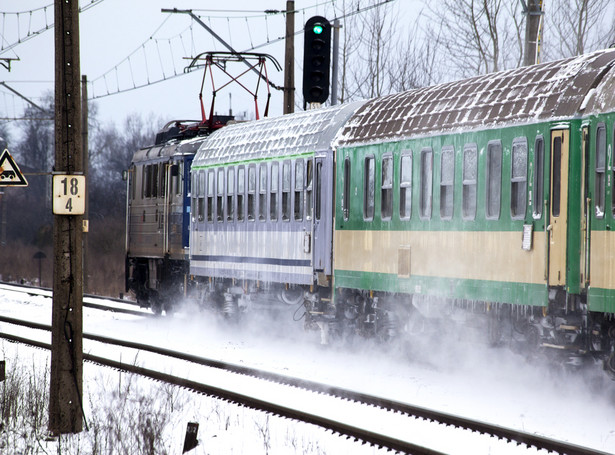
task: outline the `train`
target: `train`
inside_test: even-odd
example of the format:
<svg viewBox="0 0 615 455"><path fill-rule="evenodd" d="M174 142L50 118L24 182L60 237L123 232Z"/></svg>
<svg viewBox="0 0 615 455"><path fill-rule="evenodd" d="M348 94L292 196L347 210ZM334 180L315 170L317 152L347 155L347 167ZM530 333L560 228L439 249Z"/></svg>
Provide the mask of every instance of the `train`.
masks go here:
<svg viewBox="0 0 615 455"><path fill-rule="evenodd" d="M320 330L323 341L359 335L385 341L408 338L432 318L451 321L471 317L481 322L479 330L491 344L516 343L528 351L553 351L565 366L598 363L615 380L615 231L615 168L613 149L615 141L615 49L607 49L576 57L489 74L352 103L248 122L232 122L205 135L164 137L155 145L136 152L128 174L126 289L135 293L140 304L170 311L184 294L230 318L279 306L305 318L305 327Z"/></svg>

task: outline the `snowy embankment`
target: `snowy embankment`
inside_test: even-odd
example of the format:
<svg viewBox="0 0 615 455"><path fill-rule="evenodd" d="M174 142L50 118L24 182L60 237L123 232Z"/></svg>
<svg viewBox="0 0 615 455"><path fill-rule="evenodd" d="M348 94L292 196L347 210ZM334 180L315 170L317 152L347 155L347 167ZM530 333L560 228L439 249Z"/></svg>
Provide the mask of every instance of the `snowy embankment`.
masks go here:
<svg viewBox="0 0 615 455"><path fill-rule="evenodd" d="M207 314L186 311L169 318L148 319L87 309L84 313L84 331L159 345L167 348L258 367L358 390L528 431L609 452L615 452L615 385L597 375L557 375L535 365L526 365L522 358L502 349L494 350L458 339L429 344L432 352L420 351L412 362L393 352L385 356L382 350L365 344L351 353L335 348L323 348L301 333L301 323L276 323L275 328L259 329L257 324L243 325L233 330L216 324ZM372 454L386 451L360 445L310 425L300 424L106 369L86 363L84 367L84 408L89 431L54 441L35 441L45 430L45 423L39 421L36 435L5 431L0 438L0 453L25 453L27 443L32 447L27 453L140 453L181 453L187 422L199 422L199 445L191 454L229 453ZM0 356L7 360L7 372L37 379L38 389L48 389L49 354L43 351L22 347L0 340ZM49 324L51 299L0 290L0 314ZM477 454L475 448L460 446L455 453ZM136 359L122 359L142 365L147 356L135 355ZM520 446L515 453L539 453ZM0 325L0 330L14 333L14 327ZM49 342L49 335L41 334L43 340Z"/></svg>

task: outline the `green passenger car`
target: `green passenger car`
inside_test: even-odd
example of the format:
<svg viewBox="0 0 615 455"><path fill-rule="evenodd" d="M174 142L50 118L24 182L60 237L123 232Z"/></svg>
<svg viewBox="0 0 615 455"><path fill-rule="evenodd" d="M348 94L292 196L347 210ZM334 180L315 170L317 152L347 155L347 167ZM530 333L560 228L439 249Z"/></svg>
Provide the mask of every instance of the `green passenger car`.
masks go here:
<svg viewBox="0 0 615 455"><path fill-rule="evenodd" d="M337 311L355 331L370 331L377 336L388 337L400 335L416 311L423 316L450 314L450 308L483 309L485 331L494 343L513 338L536 347L562 352L566 362L578 364L588 359L604 359L607 371L614 374L615 249L615 204L613 152L615 115L615 50L607 50L576 58L512 70L378 98L363 105L344 127L336 150L335 164L334 283Z"/></svg>

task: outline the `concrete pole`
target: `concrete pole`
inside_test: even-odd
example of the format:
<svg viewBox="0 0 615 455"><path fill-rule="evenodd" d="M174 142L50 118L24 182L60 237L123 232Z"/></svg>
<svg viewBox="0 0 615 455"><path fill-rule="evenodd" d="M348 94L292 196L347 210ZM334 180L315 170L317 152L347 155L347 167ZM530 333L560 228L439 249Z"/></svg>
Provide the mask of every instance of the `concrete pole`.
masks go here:
<svg viewBox="0 0 615 455"><path fill-rule="evenodd" d="M525 48L524 57L524 66L530 66L538 63L539 40L540 28L542 16L542 0L528 0L527 7L524 3L526 18Z"/></svg>
<svg viewBox="0 0 615 455"><path fill-rule="evenodd" d="M52 434L75 433L82 431L82 373L83 367L82 344L83 259L82 228L83 215L54 215L53 237L54 243L51 374L50 381L49 430ZM54 0L55 42L55 172L59 174L79 174L83 172L81 125L81 115L78 0Z"/></svg>

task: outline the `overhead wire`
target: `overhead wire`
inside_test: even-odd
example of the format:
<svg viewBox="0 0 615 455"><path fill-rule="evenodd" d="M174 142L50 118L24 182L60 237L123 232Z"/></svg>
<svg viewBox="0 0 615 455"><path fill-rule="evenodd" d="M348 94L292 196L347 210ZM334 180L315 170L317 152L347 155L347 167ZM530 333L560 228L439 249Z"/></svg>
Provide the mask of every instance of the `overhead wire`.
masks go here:
<svg viewBox="0 0 615 455"><path fill-rule="evenodd" d="M154 80L150 76L150 70L144 45L151 40L158 41L153 38L171 16L170 14L143 43L128 56L102 75L91 80L89 84L94 84L108 73L115 70L131 56L140 50L143 50L147 82L139 85L135 82L135 77L131 67L131 74L133 86L122 90L118 85L116 91L109 91L107 86L107 93L97 94L92 89L90 99L96 99L133 90L169 80L187 74L182 71L178 73L174 61L173 70L173 75L168 75L164 72L163 61L158 48L160 64L163 75L161 79ZM268 18L273 15L286 14L286 11L268 10L267 13L256 16L244 16L238 17L220 16L219 19L226 19L229 36L232 43L232 35L230 25L231 20L241 19L247 22L250 19L264 18L266 27L266 42L254 46L248 22L248 33L250 41L250 47L241 52L251 52L284 40L285 34L275 38L270 38ZM383 0L378 3L358 8L347 13L335 17L334 19L343 19L384 5L395 0ZM191 55L196 53L193 25L192 21L189 27L174 37L178 37L185 54L184 32L189 29L192 50ZM306 11L328 4L334 5L336 0L327 0L314 5L304 7L299 9L295 9L295 13L302 13L305 22ZM258 11L248 10L240 10L236 11L203 9L191 9L192 12L233 12L256 13ZM206 18L211 28L211 21L217 17L208 14ZM294 36L300 35L304 31L300 29L294 33ZM211 36L215 51L219 47ZM94 2L103 0L90 0Z"/></svg>

